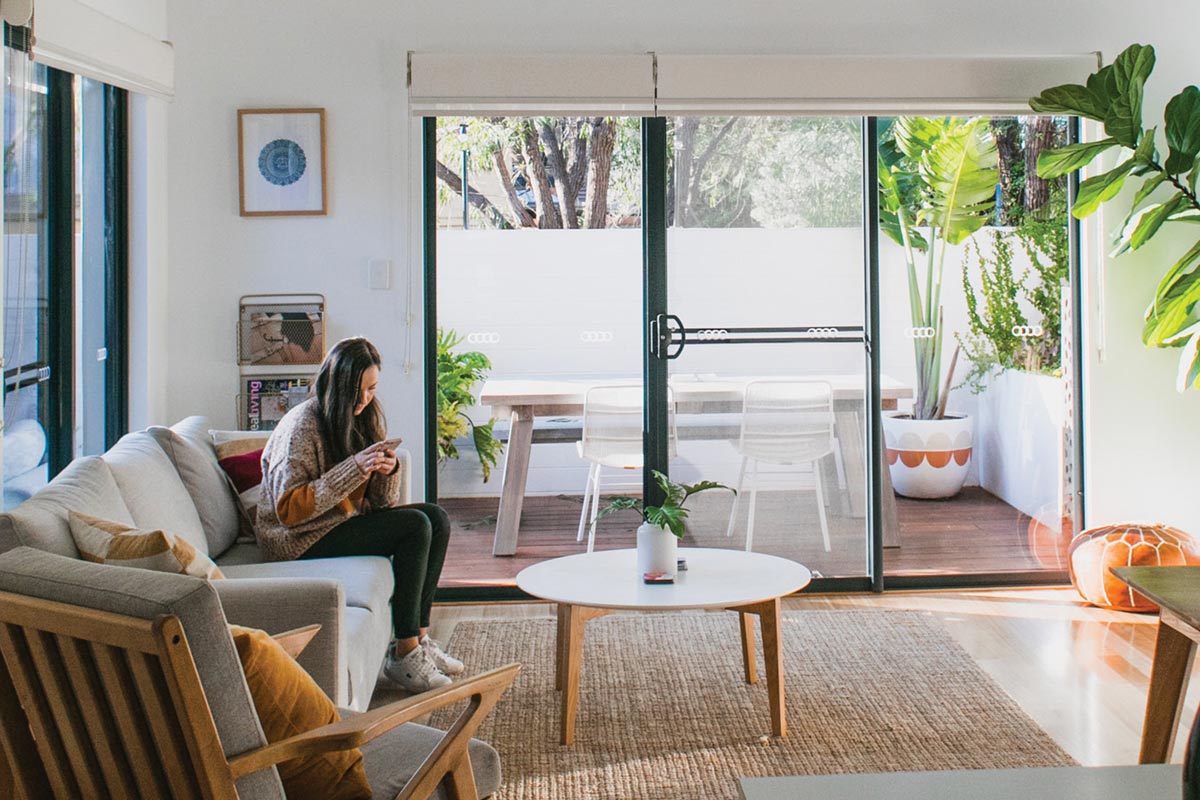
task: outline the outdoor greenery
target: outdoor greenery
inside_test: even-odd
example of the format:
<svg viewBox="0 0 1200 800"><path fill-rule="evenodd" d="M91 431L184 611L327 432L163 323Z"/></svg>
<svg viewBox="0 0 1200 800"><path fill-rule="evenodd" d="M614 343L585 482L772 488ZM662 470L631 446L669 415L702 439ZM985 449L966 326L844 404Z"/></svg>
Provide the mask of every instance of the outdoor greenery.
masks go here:
<svg viewBox="0 0 1200 800"><path fill-rule="evenodd" d="M970 332L956 335L964 353L970 360L970 368L963 383L977 394L985 389L988 377L1007 369L1061 374L1061 292L1068 275L1068 246L1065 220L1040 221L1029 218L1009 233L995 228L991 232L991 253L986 252L976 240L969 241L964 256L962 279ZM1031 266L1018 276L1013 264L1013 241L1022 248ZM1042 328L1039 336L1021 336L1013 330L1029 329L1032 325ZM978 264L979 286L973 284L970 267L972 261ZM1027 307L1033 311L1033 320L1026 312Z"/></svg>
<svg viewBox="0 0 1200 800"><path fill-rule="evenodd" d="M616 511L632 509L638 511L645 522L670 531L677 537L682 538L685 533L685 522L689 512L684 506L687 499L694 494L713 489L724 489L737 493L731 487L712 481L702 481L695 484L685 484L673 482L665 474L653 469L652 476L664 493L664 500L660 506L642 506L642 499L625 496L613 497L608 504L597 513L596 520Z"/></svg>
<svg viewBox="0 0 1200 800"><path fill-rule="evenodd" d="M1130 175L1143 179L1116 242L1114 256L1145 246L1168 223L1200 223L1200 199L1196 196L1200 169L1200 90L1194 84L1186 87L1167 102L1163 116L1168 155L1163 161L1156 146L1157 127L1142 128L1144 86L1155 65L1154 48L1136 43L1122 52L1113 63L1091 74L1084 85L1070 84L1049 88L1029 102L1039 112L1077 115L1103 123L1106 137L1098 141L1069 145L1041 154L1036 168L1040 177L1053 178L1084 167L1115 147L1124 159L1112 169L1083 181L1071 214L1084 219L1119 193ZM1190 387L1200 388L1200 324L1195 309L1200 294L1200 238L1162 275L1146 313L1142 337L1147 346L1181 348L1177 384L1180 391Z"/></svg>
<svg viewBox="0 0 1200 800"><path fill-rule="evenodd" d="M957 354L952 358L945 385L941 386L943 342L942 280L948 248L959 244L988 223L994 208L998 169L997 146L985 119L900 117L887 127L879 142L880 228L905 250L917 384L912 413L914 419L941 419L944 415Z"/></svg>
<svg viewBox="0 0 1200 800"><path fill-rule="evenodd" d="M469 225L488 229L638 227L641 214L641 134L639 118L562 117L516 118L439 118L437 138L437 163L439 206L462 202L462 151L467 150ZM691 228L756 227L774 228L859 226L862 207L861 131L857 117L684 117L670 121L668 163L668 225Z"/></svg>
<svg viewBox="0 0 1200 800"><path fill-rule="evenodd" d="M475 424L465 411L476 403L472 390L475 384L485 379L492 364L485 354L476 351L458 352L453 351L463 340L454 330L443 330L439 328L437 336L437 442L439 463L460 457L455 442L470 431L480 463L484 482L488 480L504 445L493 436L494 418L484 424Z"/></svg>

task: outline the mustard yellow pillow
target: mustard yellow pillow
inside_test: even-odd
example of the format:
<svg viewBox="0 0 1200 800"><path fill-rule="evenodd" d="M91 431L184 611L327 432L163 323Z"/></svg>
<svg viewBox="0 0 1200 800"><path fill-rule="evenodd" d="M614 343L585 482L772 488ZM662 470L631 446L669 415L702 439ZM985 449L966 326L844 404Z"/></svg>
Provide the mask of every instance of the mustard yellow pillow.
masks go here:
<svg viewBox="0 0 1200 800"><path fill-rule="evenodd" d="M190 575L211 580L225 577L215 563L182 538L161 530L141 530L116 522L101 519L74 511L69 511L69 526L76 545L83 559L95 563L108 564Z"/></svg>
<svg viewBox="0 0 1200 800"><path fill-rule="evenodd" d="M340 720L337 709L315 682L270 635L261 630L229 625L258 717L268 743L273 743ZM286 761L277 766L287 797L292 800L370 800L372 792L366 777L361 750L353 749Z"/></svg>

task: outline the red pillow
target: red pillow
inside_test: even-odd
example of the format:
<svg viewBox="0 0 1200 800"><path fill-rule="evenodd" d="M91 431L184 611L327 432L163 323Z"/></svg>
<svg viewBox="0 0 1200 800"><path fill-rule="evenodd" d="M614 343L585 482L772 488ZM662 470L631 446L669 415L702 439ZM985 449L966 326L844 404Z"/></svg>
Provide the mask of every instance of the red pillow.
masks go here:
<svg viewBox="0 0 1200 800"><path fill-rule="evenodd" d="M261 461L263 451L261 447L256 450L220 459L218 463L229 476L239 494L262 483L263 475Z"/></svg>

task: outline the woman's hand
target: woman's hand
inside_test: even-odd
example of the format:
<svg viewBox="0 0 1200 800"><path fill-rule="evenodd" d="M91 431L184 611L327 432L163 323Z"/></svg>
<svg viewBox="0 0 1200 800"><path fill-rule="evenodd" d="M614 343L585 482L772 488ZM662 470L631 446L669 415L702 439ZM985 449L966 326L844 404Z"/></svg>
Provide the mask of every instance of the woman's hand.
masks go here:
<svg viewBox="0 0 1200 800"><path fill-rule="evenodd" d="M379 442L364 449L354 456L356 463L362 472L369 475L375 472L380 472L386 475L393 474L398 466L398 459L394 449L387 447L387 442Z"/></svg>
<svg viewBox="0 0 1200 800"><path fill-rule="evenodd" d="M355 462L361 471L369 475L375 472L382 472L387 473L396 468L396 457L394 451L389 451L384 447L384 443L380 442L365 448L354 456Z"/></svg>

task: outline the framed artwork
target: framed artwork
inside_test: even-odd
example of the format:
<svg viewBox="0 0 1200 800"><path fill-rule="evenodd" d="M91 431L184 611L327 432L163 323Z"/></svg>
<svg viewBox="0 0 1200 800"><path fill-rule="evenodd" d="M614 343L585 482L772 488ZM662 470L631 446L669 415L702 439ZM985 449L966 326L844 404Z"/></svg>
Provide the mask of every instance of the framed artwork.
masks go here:
<svg viewBox="0 0 1200 800"><path fill-rule="evenodd" d="M325 126L324 108L281 108L277 109L238 109L238 147L240 212L243 216L323 215L327 213Z"/></svg>

